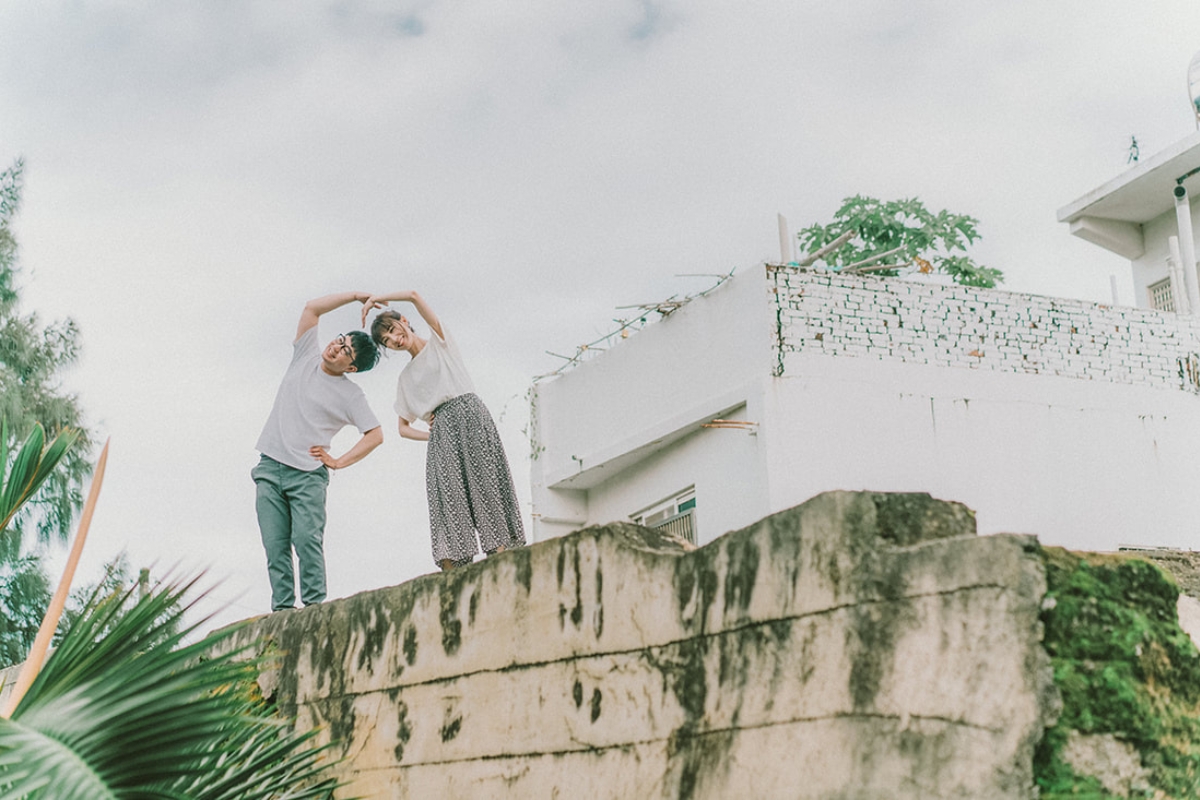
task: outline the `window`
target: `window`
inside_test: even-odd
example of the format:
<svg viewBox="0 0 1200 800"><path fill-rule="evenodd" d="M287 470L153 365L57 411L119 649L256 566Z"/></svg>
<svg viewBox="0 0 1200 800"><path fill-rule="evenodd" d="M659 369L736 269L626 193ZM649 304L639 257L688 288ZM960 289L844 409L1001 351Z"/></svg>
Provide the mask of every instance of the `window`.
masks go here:
<svg viewBox="0 0 1200 800"><path fill-rule="evenodd" d="M633 522L677 536L693 544L697 544L695 517L696 500L694 487L690 487L678 494L630 516Z"/></svg>
<svg viewBox="0 0 1200 800"><path fill-rule="evenodd" d="M1174 312L1176 311L1175 301L1170 278L1166 278L1153 284L1148 287L1151 308L1156 310Z"/></svg>

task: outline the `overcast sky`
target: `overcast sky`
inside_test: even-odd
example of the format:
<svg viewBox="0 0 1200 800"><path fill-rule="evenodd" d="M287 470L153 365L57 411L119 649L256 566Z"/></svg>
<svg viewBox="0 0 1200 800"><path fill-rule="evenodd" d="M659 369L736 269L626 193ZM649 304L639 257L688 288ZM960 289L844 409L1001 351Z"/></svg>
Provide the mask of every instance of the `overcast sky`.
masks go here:
<svg viewBox="0 0 1200 800"><path fill-rule="evenodd" d="M1196 130L1186 95L1186 65L1200 46L1200 5L1193 0L974 2L632 0L492 2L60 2L0 3L0 165L26 159L26 189L18 221L24 310L47 320L73 317L82 329L83 356L64 384L80 396L92 428L113 441L108 472L82 569L86 580L123 547L139 566L209 568L227 621L268 610L269 595L249 473L304 301L335 291L419 289L458 338L483 397L500 424L529 523L525 393L533 377L560 365L547 351L566 352L611 330L619 307L706 288L709 280L679 274L721 273L779 259L777 212L797 228L830 218L843 198L860 192L891 200L910 196L981 220L975 259L1006 272L1008 289L1108 302L1114 273L1126 304L1133 302L1128 262L1070 236L1054 212L1124 170L1132 135L1146 158ZM407 358L393 357L359 379L385 428L386 445L331 481L326 541L330 598L397 583L431 571L421 445L398 439L391 406L396 374ZM357 325L357 309L349 306L322 321L322 341ZM348 431L334 442L339 454L358 437Z"/></svg>

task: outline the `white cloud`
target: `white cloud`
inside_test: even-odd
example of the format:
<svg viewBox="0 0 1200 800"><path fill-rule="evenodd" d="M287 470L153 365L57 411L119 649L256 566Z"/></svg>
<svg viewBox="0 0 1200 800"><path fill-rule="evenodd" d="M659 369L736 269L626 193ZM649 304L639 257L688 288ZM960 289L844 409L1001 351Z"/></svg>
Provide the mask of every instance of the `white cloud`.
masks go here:
<svg viewBox="0 0 1200 800"><path fill-rule="evenodd" d="M1054 210L1121 171L1131 134L1147 156L1193 130L1183 86L1200 10L1185 0L1155 0L1138 7L1087 2L980 4L851 0L839 4L679 2L389 3L48 3L0 7L0 158L27 157L27 199L19 222L27 307L47 317L73 315L83 326L85 360L68 378L115 452L93 545L95 564L127 545L138 563L209 563L241 599L238 613L267 608L248 473L300 308L307 298L342 289L420 288L459 336L482 392L500 423L525 497L522 396L531 377L559 365L543 351L567 352L611 329L618 307L704 287L677 273L718 273L777 257L776 211L797 227L829 218L846 195L909 196L981 219L980 260L1007 272L1010 288L1107 300L1110 272L1128 273L1124 263L1068 236ZM390 435L384 450L339 477L332 490L328 546L333 594L354 592L429 571L419 447ZM393 360L361 380L391 435L390 394L399 364ZM349 308L327 320L327 335L355 324Z"/></svg>

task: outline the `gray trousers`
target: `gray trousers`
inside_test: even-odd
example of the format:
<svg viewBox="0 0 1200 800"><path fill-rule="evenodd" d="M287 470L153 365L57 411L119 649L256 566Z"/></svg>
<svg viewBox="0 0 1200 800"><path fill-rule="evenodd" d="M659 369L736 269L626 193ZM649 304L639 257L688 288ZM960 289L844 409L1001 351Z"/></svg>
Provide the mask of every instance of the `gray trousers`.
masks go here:
<svg viewBox="0 0 1200 800"><path fill-rule="evenodd" d="M310 472L295 469L263 455L251 473L256 485L256 509L262 542L266 552L268 573L272 591L272 611L295 607L296 592L292 554L294 548L300 569L300 595L304 606L319 603L326 598L326 576L323 549L323 537L326 520L326 492L329 480L328 472L324 465Z"/></svg>

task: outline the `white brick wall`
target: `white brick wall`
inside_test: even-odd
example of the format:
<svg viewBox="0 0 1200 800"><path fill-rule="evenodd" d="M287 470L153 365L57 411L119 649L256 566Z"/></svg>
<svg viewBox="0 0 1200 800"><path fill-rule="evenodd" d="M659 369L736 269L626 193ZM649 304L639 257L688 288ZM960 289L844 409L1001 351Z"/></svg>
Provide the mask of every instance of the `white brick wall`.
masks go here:
<svg viewBox="0 0 1200 800"><path fill-rule="evenodd" d="M775 297L777 324L775 342L779 357L775 373L786 375L789 354L844 356L1015 373L1042 374L1180 390L1200 393L1200 319L1130 307L1117 307L1072 300L953 285L927 284L892 278L847 275L787 267L771 267L768 278Z"/></svg>

